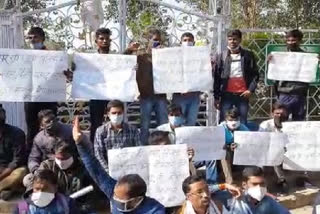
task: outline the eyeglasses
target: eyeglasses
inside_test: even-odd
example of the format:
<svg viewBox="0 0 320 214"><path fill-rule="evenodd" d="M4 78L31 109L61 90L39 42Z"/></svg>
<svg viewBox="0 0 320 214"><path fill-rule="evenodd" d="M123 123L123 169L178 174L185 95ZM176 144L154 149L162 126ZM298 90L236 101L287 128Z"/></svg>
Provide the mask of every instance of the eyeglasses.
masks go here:
<svg viewBox="0 0 320 214"><path fill-rule="evenodd" d="M202 190L204 191L200 191L192 193L190 192L189 194L197 196L202 198L203 197L209 197L210 193L209 195L209 191Z"/></svg>

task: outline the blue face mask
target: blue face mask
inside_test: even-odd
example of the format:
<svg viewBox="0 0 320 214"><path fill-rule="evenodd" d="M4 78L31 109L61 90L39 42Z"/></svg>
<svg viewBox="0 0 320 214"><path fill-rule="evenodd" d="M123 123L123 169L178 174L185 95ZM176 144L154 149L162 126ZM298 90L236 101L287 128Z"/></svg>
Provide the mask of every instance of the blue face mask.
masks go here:
<svg viewBox="0 0 320 214"><path fill-rule="evenodd" d="M39 50L43 49L44 45L43 43L39 42L37 43L31 43L30 45L32 49Z"/></svg>
<svg viewBox="0 0 320 214"><path fill-rule="evenodd" d="M169 116L169 122L172 126L177 127L179 127L183 125L184 121L184 119L180 116Z"/></svg>
<svg viewBox="0 0 320 214"><path fill-rule="evenodd" d="M158 41L153 41L152 44L152 48L155 48L159 46L160 44L160 42Z"/></svg>

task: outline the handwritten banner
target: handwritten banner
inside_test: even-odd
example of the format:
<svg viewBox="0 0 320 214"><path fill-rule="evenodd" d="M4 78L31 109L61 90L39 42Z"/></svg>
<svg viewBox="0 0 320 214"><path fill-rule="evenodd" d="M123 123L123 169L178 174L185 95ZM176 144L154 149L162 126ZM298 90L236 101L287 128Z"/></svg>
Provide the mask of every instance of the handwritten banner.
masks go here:
<svg viewBox="0 0 320 214"><path fill-rule="evenodd" d="M185 199L185 197L182 191L182 184L185 178L189 176L189 164L186 145L166 145L164 146L151 146L128 148L109 150L108 153L109 173L113 178L117 179L127 174L138 174L143 178L147 185L147 195L156 199L167 207L171 207L181 205Z"/></svg>
<svg viewBox="0 0 320 214"><path fill-rule="evenodd" d="M320 121L306 121L302 122L286 122L282 123L283 129L282 127L282 132L286 133L291 132L308 132L312 130L316 131L315 132L320 129Z"/></svg>
<svg viewBox="0 0 320 214"><path fill-rule="evenodd" d="M179 92L182 93L196 91L208 91L212 90L213 84L211 61L209 47L174 47L176 48L152 49L153 75L155 93L161 94L162 93L175 93Z"/></svg>
<svg viewBox="0 0 320 214"><path fill-rule="evenodd" d="M284 159L283 168L288 170L305 171L320 171L320 133L316 131L309 131L307 132L295 132L287 133L289 143L288 143L286 147L287 151L286 151Z"/></svg>
<svg viewBox="0 0 320 214"><path fill-rule="evenodd" d="M83 100L97 99L106 100L118 99L124 102L132 102L138 93L138 89L136 81L136 72L135 67L137 63L137 56L123 55L101 54L76 53L74 56L74 62L76 65L72 89L72 97L76 99Z"/></svg>
<svg viewBox="0 0 320 214"><path fill-rule="evenodd" d="M68 58L66 53L59 51L33 50L7 49L0 49L0 101L11 102L47 102L66 101L66 79L62 71L68 68Z"/></svg>
<svg viewBox="0 0 320 214"><path fill-rule="evenodd" d="M233 163L236 165L246 165L269 166L278 166L283 162L284 152L285 145L287 141L287 137L284 133L262 132L244 132L236 131L234 135L234 142L238 144L237 148L235 150Z"/></svg>
<svg viewBox="0 0 320 214"><path fill-rule="evenodd" d="M269 63L268 68L268 79L274 80L285 81L297 81L302 82L311 83L316 81L316 75L318 67L319 60L318 58L318 54L305 53L297 52L271 52L272 59Z"/></svg>

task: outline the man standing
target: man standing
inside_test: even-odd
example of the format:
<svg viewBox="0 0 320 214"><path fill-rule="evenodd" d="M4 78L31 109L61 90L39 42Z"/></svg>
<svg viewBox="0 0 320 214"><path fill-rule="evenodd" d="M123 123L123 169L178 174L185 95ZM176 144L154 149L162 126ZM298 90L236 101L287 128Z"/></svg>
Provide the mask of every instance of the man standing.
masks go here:
<svg viewBox="0 0 320 214"><path fill-rule="evenodd" d="M288 120L288 115L287 110L285 106L279 103L275 103L272 108L272 117L274 118L264 121L260 124L259 131L270 132L281 132L282 126L282 122L284 122ZM282 168L281 164L280 166L274 166L274 170L277 176L278 181L277 182L278 185L281 190L282 193L287 194L289 190L289 187L286 181L285 175L282 169Z"/></svg>
<svg viewBox="0 0 320 214"><path fill-rule="evenodd" d="M198 90L197 92L179 93L174 93L173 96L172 102L180 106L181 106L183 114L185 121L184 125L187 126L195 126L197 121L200 102L200 93ZM194 40L194 36L192 33L186 32L181 37L181 45L185 47L194 46L195 42Z"/></svg>
<svg viewBox="0 0 320 214"><path fill-rule="evenodd" d="M103 125L98 128L95 135L94 144L94 149L95 155L98 160L103 168L108 172L108 160L107 153L109 149L117 149L127 147L141 146L140 139L140 135L137 129L128 124L124 122L124 105L121 101L117 100L113 100L108 103L107 108L108 116L110 121Z"/></svg>
<svg viewBox="0 0 320 214"><path fill-rule="evenodd" d="M309 84L307 83L295 81L275 81L275 91L279 102L285 105L288 111L288 115L292 114L292 121L301 121L305 119L306 115L305 105L306 103L307 95ZM298 30L292 30L287 33L286 36L287 52L304 52L300 47L303 37L303 33ZM272 59L272 54L267 58L269 63Z"/></svg>
<svg viewBox="0 0 320 214"><path fill-rule="evenodd" d="M26 167L24 167L26 161L25 150L25 136L24 132L20 129L16 127L9 125L5 123L6 117L6 113L2 106L0 108L0 199L4 200L8 200L21 184L23 177L26 175L27 171Z"/></svg>
<svg viewBox="0 0 320 214"><path fill-rule="evenodd" d="M249 99L256 89L259 76L257 65L253 52L245 49L240 46L242 39L242 34L240 30L232 30L227 34L228 46L228 50L216 56L213 63L214 79L214 87L215 107L220 110L220 121L222 121L226 112L234 106L238 108L240 113L240 119L241 123L246 124L247 122L247 116L249 108Z"/></svg>
<svg viewBox="0 0 320 214"><path fill-rule="evenodd" d="M26 102L24 105L25 112L25 116L27 128L27 153L29 153L31 149L33 141L33 140L36 135L40 130L40 127L38 118L38 114L41 110L48 109L52 110L52 111L56 116L58 107L56 102ZM46 46L44 44L45 38L46 40L45 33L42 28L38 27L33 27L29 30L27 38L29 42L32 49L39 50L47 50Z"/></svg>
<svg viewBox="0 0 320 214"><path fill-rule="evenodd" d="M141 126L141 138L143 146L148 144L149 129L151 120L152 113L154 110L156 119L157 126L167 123L167 101L166 94L154 94L153 81L152 56L152 49L161 47L163 42L161 36L161 32L158 30L149 30L149 38L150 40L145 54L138 55L137 83L139 88L140 98Z"/></svg>

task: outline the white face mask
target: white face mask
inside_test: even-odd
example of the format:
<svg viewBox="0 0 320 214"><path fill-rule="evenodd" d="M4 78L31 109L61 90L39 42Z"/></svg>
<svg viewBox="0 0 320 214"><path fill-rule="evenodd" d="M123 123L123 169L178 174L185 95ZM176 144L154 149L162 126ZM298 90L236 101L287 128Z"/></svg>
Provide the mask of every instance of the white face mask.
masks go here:
<svg viewBox="0 0 320 214"><path fill-rule="evenodd" d="M120 125L123 121L124 116L122 115L124 114L118 114L120 115L114 114L115 115L109 114L109 118L112 124L116 125Z"/></svg>
<svg viewBox="0 0 320 214"><path fill-rule="evenodd" d="M240 45L235 48L232 48L228 46L226 47L231 51L238 51L239 50L241 46Z"/></svg>
<svg viewBox="0 0 320 214"><path fill-rule="evenodd" d="M248 188L247 193L249 195L253 198L257 200L257 201L261 201L264 197L267 192L267 191L266 187L262 187L258 185L258 186Z"/></svg>
<svg viewBox="0 0 320 214"><path fill-rule="evenodd" d="M43 43L39 42L37 43L31 43L30 46L32 49L39 50L43 49L44 46Z"/></svg>
<svg viewBox="0 0 320 214"><path fill-rule="evenodd" d="M35 192L37 193L32 193L31 198L32 201L36 206L41 207L45 207L49 205L55 197L55 195L54 193L42 192Z"/></svg>
<svg viewBox="0 0 320 214"><path fill-rule="evenodd" d="M194 43L193 42L185 41L187 42L182 42L182 46L186 47L190 46L194 46Z"/></svg>
<svg viewBox="0 0 320 214"><path fill-rule="evenodd" d="M71 157L65 160L62 160L55 158L55 162L59 167L60 169L64 170L70 168L74 161L73 157L71 155Z"/></svg>
<svg viewBox="0 0 320 214"><path fill-rule="evenodd" d="M116 205L117 210L121 212L130 212L134 210L141 204L144 199L144 196L140 196L127 200L121 200L114 197L114 202ZM132 201L136 201L136 203L132 204Z"/></svg>
<svg viewBox="0 0 320 214"><path fill-rule="evenodd" d="M226 121L227 127L232 130L234 130L238 128L239 128L240 124L240 121Z"/></svg>

